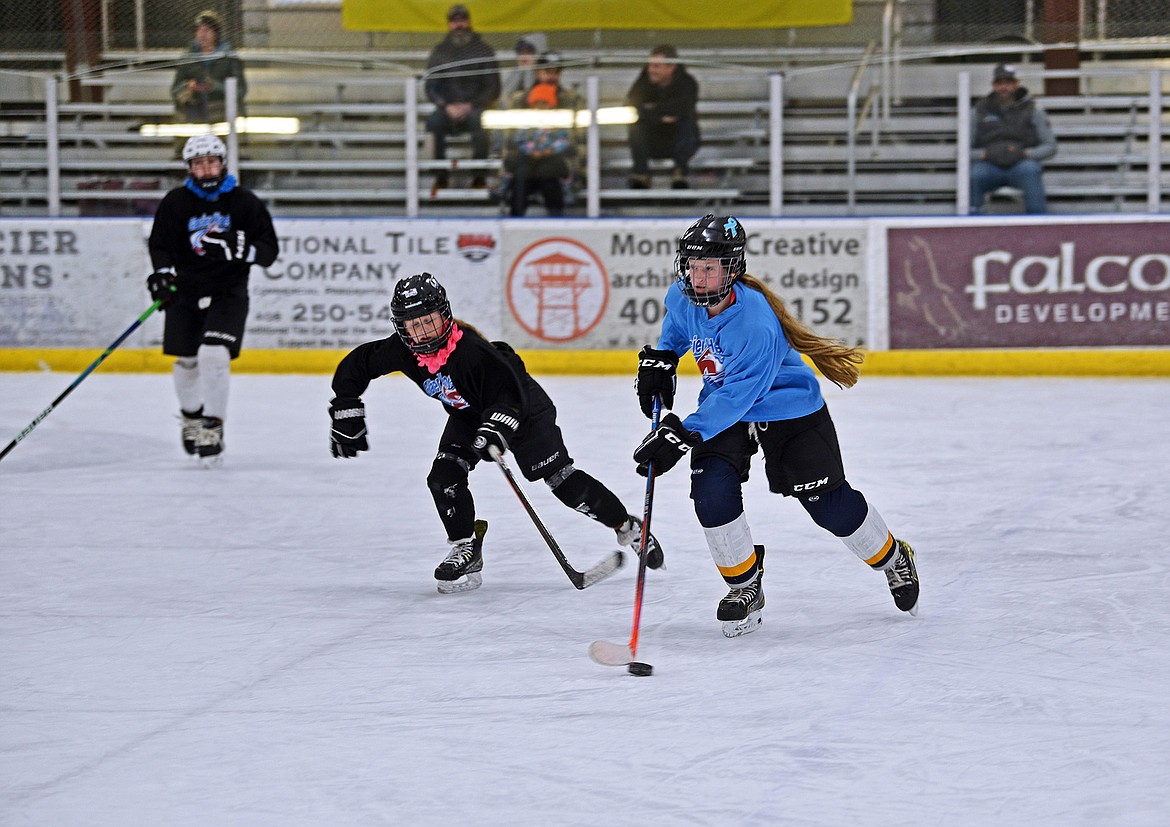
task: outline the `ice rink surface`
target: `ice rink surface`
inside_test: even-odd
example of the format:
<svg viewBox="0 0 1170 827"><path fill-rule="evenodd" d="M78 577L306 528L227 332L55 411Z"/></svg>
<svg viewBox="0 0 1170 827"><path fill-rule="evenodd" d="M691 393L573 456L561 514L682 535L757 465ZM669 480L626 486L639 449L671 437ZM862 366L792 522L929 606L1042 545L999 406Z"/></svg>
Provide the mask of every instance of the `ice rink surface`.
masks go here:
<svg viewBox="0 0 1170 827"><path fill-rule="evenodd" d="M369 825L1170 825L1170 383L1164 380L864 378L852 391L827 388L851 481L917 551L923 592L917 619L896 611L884 582L788 500L768 494L758 466L745 494L754 539L768 547L765 622L755 635L723 639L714 608L724 592L687 496L687 471L678 467L658 482L652 524L666 551L667 569L648 573L640 653L656 670L644 679L587 658L592 639L627 640L635 588L632 566L582 593L572 589L496 468L481 465L471 477L481 516L490 522L481 590L441 597L430 574L447 549L424 481L444 417L436 403L397 376L377 381L367 395L372 452L344 462L328 455L327 376L235 376L227 426L225 467L201 472L182 454L169 376L103 374L99 369L0 464L0 824L177 827ZM644 486L628 457L646 428L626 377L545 377L574 459L641 514ZM615 548L613 533L562 507L540 483L521 485L576 567L585 569ZM0 442L7 443L75 377L63 374L0 374ZM683 380L678 412L692 411L698 380Z"/></svg>

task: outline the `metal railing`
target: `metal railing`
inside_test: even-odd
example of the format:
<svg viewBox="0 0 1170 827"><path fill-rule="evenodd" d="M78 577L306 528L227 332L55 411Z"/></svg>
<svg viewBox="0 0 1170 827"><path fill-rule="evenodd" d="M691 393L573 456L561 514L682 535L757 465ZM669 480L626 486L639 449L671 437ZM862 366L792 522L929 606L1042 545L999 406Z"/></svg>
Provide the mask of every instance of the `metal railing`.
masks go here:
<svg viewBox="0 0 1170 827"><path fill-rule="evenodd" d="M872 45L859 60L847 63L804 67L785 72L767 71L767 122L763 133L767 146L767 194L769 214L784 214L785 126L785 95L792 82L812 73L853 68L852 82L846 96L847 122L847 208L852 215L857 205L858 136L868 115L873 131L871 141L877 151L881 126L890 124L891 111L881 112L890 104L879 102L893 96L888 79L874 82L858 115L861 80L867 70L871 71L875 49ZM420 170L437 169L436 162L419 159L420 103L421 74L403 72L399 76L402 103L383 104L384 108L402 112L405 126L404 154L405 211L410 217L420 214ZM62 127L58 93L66 77L40 74L44 98L45 156L48 214L60 215L62 211L61 164ZM1146 176L1146 210L1155 213L1162 210L1163 70L1151 69L1147 74L1146 102L1148 109ZM956 129L956 213L968 212L970 135L967 115L971 99L970 72L959 72ZM586 132L585 214L599 217L602 203L601 132L594 116ZM587 106L593 114L601 107L601 75L589 70L585 80ZM1043 73L1043 77L1072 76L1088 78L1112 73L1132 76L1133 70L1085 69ZM229 167L238 170L239 140L233 127L228 133ZM385 77L363 77L355 70L353 82L386 84L394 79ZM886 70L889 43L882 43L881 75L888 78L893 70ZM737 66L741 73L766 74L763 68ZM236 96L230 92L225 97L229 110L235 110ZM228 123L235 127L235 111L229 111ZM156 66L122 70L127 74ZM101 83L101 77L95 74L86 80ZM591 64L602 64L605 59L595 58ZM362 104L353 103L356 112Z"/></svg>

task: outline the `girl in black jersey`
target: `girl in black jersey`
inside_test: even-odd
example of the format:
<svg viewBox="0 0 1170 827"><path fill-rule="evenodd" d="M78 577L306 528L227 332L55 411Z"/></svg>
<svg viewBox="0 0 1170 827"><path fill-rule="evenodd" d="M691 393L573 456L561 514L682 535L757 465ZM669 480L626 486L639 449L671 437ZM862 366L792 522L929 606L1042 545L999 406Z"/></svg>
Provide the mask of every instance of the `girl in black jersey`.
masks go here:
<svg viewBox="0 0 1170 827"><path fill-rule="evenodd" d="M452 550L433 572L441 594L473 590L482 585L482 527L477 533L474 503L468 484L469 473L481 459L491 460L490 450L511 451L526 480L543 480L562 503L615 530L619 544L640 548L641 524L604 485L574 465L557 424L555 406L542 387L528 374L520 357L504 342L488 342L471 326L454 318L446 292L433 275L426 273L405 278L396 284L390 307L396 332L387 338L360 345L341 360L331 384L335 395L330 407L332 452L335 457L352 457L368 448L364 406L360 397L374 378L394 372L404 373L428 395L442 402L448 417L427 481ZM647 539L647 567L659 568L664 560L661 548L651 534Z"/></svg>

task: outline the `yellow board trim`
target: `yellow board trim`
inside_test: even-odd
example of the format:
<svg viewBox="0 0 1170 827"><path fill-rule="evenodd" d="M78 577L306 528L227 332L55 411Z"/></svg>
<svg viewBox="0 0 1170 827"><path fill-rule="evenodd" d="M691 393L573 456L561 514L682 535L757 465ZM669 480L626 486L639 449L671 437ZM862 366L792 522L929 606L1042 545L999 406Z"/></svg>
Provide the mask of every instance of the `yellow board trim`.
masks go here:
<svg viewBox="0 0 1170 827"><path fill-rule="evenodd" d="M1125 376L1170 377L1170 349L1101 349L1097 350L995 350L885 351L868 353L862 369L862 376ZM520 352L530 372L540 375L634 375L638 361L635 350L533 350ZM245 350L233 364L234 372L331 374L347 350ZM101 354L99 349L0 349L0 371L81 372ZM100 367L105 372L169 372L174 360L155 350L124 349L113 352ZM680 362L680 373L694 375L698 372L691 358Z"/></svg>

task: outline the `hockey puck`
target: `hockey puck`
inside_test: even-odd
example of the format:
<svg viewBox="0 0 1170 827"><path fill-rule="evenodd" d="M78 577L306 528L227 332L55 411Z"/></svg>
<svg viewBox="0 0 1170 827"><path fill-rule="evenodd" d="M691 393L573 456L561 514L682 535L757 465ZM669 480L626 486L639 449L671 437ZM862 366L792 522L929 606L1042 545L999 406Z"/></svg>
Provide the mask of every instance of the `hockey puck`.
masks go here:
<svg viewBox="0 0 1170 827"><path fill-rule="evenodd" d="M647 663L634 661L628 664L628 673L637 676L650 676L653 672L653 666Z"/></svg>

